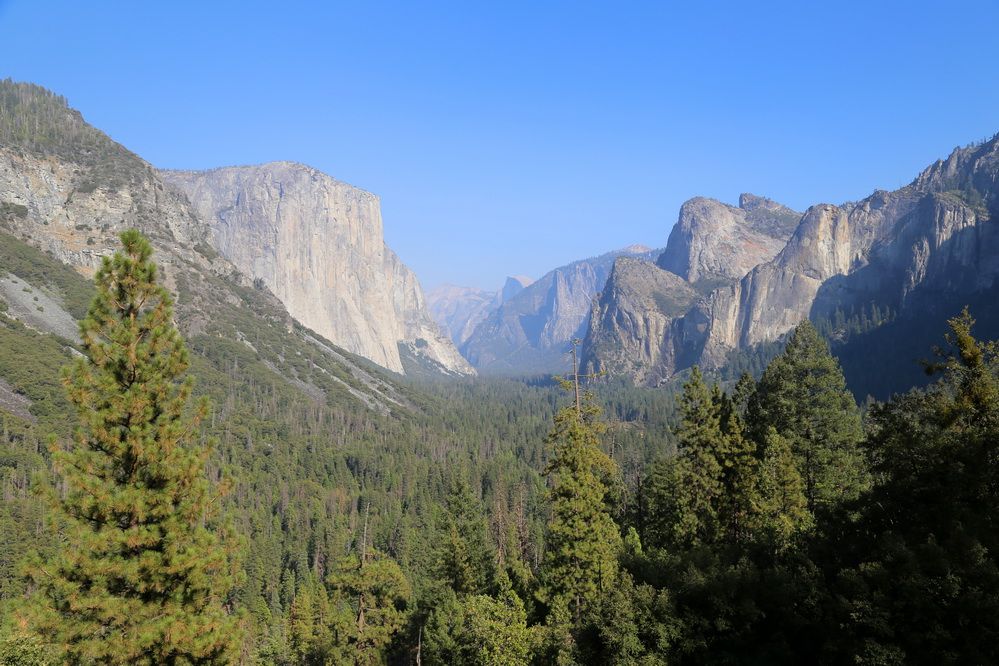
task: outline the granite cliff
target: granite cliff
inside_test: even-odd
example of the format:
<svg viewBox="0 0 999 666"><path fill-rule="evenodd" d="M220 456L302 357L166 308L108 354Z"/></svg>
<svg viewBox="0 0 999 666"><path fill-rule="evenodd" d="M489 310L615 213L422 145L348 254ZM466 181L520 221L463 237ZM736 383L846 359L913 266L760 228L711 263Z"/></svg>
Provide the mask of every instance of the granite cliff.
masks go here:
<svg viewBox="0 0 999 666"><path fill-rule="evenodd" d="M821 204L809 208L787 246L774 259L753 269L739 282L714 293L698 306L698 311L708 322L702 357L704 364L718 366L731 349L747 348L782 335L806 317L821 318L871 301L897 310L902 317L949 302L957 303L964 297L993 287L999 277L999 228L995 222L999 206L999 138L988 142L960 149L923 171L911 184L893 192L877 191L860 202L841 205Z"/></svg>
<svg viewBox="0 0 999 666"><path fill-rule="evenodd" d="M522 289L508 282L504 291L511 289L516 293L505 300L482 321L460 347L463 354L480 372L496 374L532 374L564 371L569 340L584 336L591 311L593 299L605 284L615 259L620 256L642 257L650 262L659 253L644 246L636 245L592 258L578 261L556 268Z"/></svg>
<svg viewBox="0 0 999 666"><path fill-rule="evenodd" d="M460 346L471 336L477 326L488 317L490 313L515 296L532 283L532 279L524 276L509 276L501 290L494 291L451 285L442 285L430 291L427 296L430 312L433 317L448 333L454 343Z"/></svg>
<svg viewBox="0 0 999 666"><path fill-rule="evenodd" d="M819 204L808 208L781 248L778 237L787 231L794 212L761 198L742 196L739 210L699 198L686 203L657 267L671 276L657 274L648 267L616 266L594 311L584 348L584 368L607 371L652 385L695 363L711 369L725 365L734 351L745 351L780 338L805 318L827 323L845 358L862 357L854 347L867 343L846 340L846 330L835 330L835 322L870 308L893 313L898 334L882 341L884 355L898 354L904 340L927 328L919 319L951 317L966 301L976 301L999 286L999 139L958 149L926 169L909 185L892 192L879 190L861 201L839 205ZM692 301L688 286L701 293Z"/></svg>
<svg viewBox="0 0 999 666"><path fill-rule="evenodd" d="M160 279L176 300L176 320L196 356L225 373L232 364L291 385L305 401L358 400L373 410L385 412L408 407L400 391L375 367L299 324L261 281L255 281L214 249L211 229L184 195L166 184L154 167L92 126L62 98L36 85L0 81L0 249L8 259L0 265L0 298L6 306L3 314L39 331L73 343L76 320L84 315L91 294L87 281L103 259L119 248L118 233L129 228L139 228L153 243ZM420 299L415 278L397 295L398 307L404 309ZM391 257L384 268L400 276L411 275ZM59 265L70 277L53 278ZM28 304L18 301L23 294L34 295Z"/></svg>
<svg viewBox="0 0 999 666"><path fill-rule="evenodd" d="M384 243L379 200L375 195L336 180L315 169L291 162L278 162L255 166L221 168L208 171L162 171L161 178L189 198L198 216L209 224L213 246L239 269L271 290L298 321L344 348L397 372L404 372L404 358L423 360L446 372L465 374L475 373L430 316L418 279Z"/></svg>
<svg viewBox="0 0 999 666"><path fill-rule="evenodd" d="M603 372L627 378L637 383L655 385L694 360L702 321L695 324L683 316L697 301L719 287L733 283L754 266L771 258L779 252L793 231L800 214L769 199L749 194L742 194L737 208L703 196L684 202L664 250L655 264L619 259L594 306L582 351L582 365L587 372Z"/></svg>

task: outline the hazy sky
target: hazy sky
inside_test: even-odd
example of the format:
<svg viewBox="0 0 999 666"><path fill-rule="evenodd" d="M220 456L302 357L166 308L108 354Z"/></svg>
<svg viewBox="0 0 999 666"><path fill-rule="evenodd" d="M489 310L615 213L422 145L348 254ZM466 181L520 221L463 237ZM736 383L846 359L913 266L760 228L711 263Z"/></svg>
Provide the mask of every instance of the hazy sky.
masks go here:
<svg viewBox="0 0 999 666"><path fill-rule="evenodd" d="M42 84L64 95L94 124L159 167L199 168L287 159L304 162L381 196L386 239L428 287L444 282L498 288L506 274L538 275L559 264L637 242L662 247L682 201L699 194L734 202L742 190L770 196L794 207L855 199L909 182L921 168L954 148L999 132L999 2L862 2L510 2L148 2L0 0L0 76Z"/></svg>

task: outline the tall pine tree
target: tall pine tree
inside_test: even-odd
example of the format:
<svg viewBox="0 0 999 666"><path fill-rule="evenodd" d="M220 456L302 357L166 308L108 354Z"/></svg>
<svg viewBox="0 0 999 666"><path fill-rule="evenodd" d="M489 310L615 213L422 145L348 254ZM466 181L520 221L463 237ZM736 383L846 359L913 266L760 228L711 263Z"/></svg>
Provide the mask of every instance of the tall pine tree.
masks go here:
<svg viewBox="0 0 999 666"><path fill-rule="evenodd" d="M771 426L788 442L803 480L808 507L811 512L857 497L868 485L869 477L860 443L863 436L860 413L852 394L848 391L842 370L814 326L807 319L795 329L784 352L771 362L763 374L748 409L747 420L757 442L763 443Z"/></svg>
<svg viewBox="0 0 999 666"><path fill-rule="evenodd" d="M551 511L543 564L541 597L551 608L561 602L567 606L578 622L583 611L614 583L617 575L621 538L618 528L609 510L607 500L617 474L616 464L599 448L600 436L605 428L600 418L600 410L588 394L579 407L574 405L562 409L555 415L554 426L548 438L553 447L553 456L546 469L550 484L548 495Z"/></svg>
<svg viewBox="0 0 999 666"><path fill-rule="evenodd" d="M65 373L65 385L80 422L73 445L64 451L53 443L53 465L64 493L49 489L54 521L64 534L60 550L48 561L36 557L26 569L33 594L23 613L25 623L60 650L66 663L141 664L206 664L227 662L240 641L236 619L224 609L236 576L232 555L207 526L217 498L204 473L209 449L198 437L199 424L207 406L189 409L192 381L181 379L189 364L183 340L174 326L171 297L158 283L151 245L134 229L122 233L123 250L104 260L95 278L97 294L80 328L86 357L80 359Z"/></svg>

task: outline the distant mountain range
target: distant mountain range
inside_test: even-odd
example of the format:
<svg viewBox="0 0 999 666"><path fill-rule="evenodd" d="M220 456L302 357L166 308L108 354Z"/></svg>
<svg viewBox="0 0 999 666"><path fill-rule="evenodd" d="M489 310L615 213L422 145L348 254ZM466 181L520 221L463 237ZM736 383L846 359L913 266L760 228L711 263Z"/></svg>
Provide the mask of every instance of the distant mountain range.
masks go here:
<svg viewBox="0 0 999 666"><path fill-rule="evenodd" d="M383 242L379 198L303 165L285 162L193 172L160 171L88 124L61 98L37 86L0 81L0 228L88 275L118 246L117 233L136 226L152 240L168 287L177 296L181 328L191 336L218 326L227 309L247 301L245 287L280 320L297 322L340 359L356 354L394 372L469 375L475 372L431 318L416 277ZM226 333L256 349L253 333L235 326Z"/></svg>
<svg viewBox="0 0 999 666"><path fill-rule="evenodd" d="M619 259L594 310L583 351L584 367L654 386L693 364L717 370L778 340L805 318L811 318L825 331L843 362L855 393L880 397L920 382L918 359L927 356L930 344L942 337L946 318L972 303L986 337L998 335L995 297L999 283L999 136L989 141L959 149L926 169L909 185L893 192L879 190L861 201L839 205L817 204L801 215L767 200L743 195L738 209L705 199L694 199L685 203L665 251L655 266Z"/></svg>
<svg viewBox="0 0 999 666"><path fill-rule="evenodd" d="M600 372L655 387L696 364L707 370L759 367L791 329L807 317L816 322L829 339L859 397L869 394L881 397L924 381L919 362L944 332L945 320L970 304L986 336L999 337L999 223L999 141L999 137L956 150L923 171L911 184L892 192L879 190L861 201L838 205L816 204L802 214L767 198L742 194L737 207L699 196L684 203L662 253L633 247L557 268L512 298L454 287L433 293L431 309L470 362L482 373L537 374L566 369L565 351L571 338L583 338L582 365L586 372Z"/></svg>
<svg viewBox="0 0 999 666"><path fill-rule="evenodd" d="M547 374L566 371L570 340L585 335L593 300L605 284L615 260L619 257L636 257L651 261L662 251L635 245L595 257L581 260L554 269L533 282L521 277L508 279L502 290L493 293L453 287L436 290L430 295L431 311L450 334L462 353L481 373L507 375Z"/></svg>
<svg viewBox="0 0 999 666"><path fill-rule="evenodd" d="M396 403L372 392L380 381L361 357L396 373L462 376L474 374L539 375L566 371L569 341L582 338L582 368L654 387L695 365L720 372L757 367L791 329L806 317L812 319L829 339L856 393L881 397L921 381L917 361L942 334L945 319L970 304L986 337L999 337L999 137L959 149L925 169L909 185L891 192L879 190L859 202L814 205L802 214L764 197L742 194L736 207L700 196L684 203L663 251L633 246L556 268L535 281L515 276L494 292L447 285L424 297L417 278L384 243L379 198L309 167L287 161L198 172L160 171L95 128L61 98L37 86L3 81L0 87L0 233L17 243L27 243L87 277L115 248L119 231L136 226L153 241L166 285L178 299L178 323L188 337L211 336L243 345L261 364L311 393L334 386L383 410ZM29 261L16 271L0 266L0 296L8 316L69 340L82 307L66 305L75 286L29 285Z"/></svg>

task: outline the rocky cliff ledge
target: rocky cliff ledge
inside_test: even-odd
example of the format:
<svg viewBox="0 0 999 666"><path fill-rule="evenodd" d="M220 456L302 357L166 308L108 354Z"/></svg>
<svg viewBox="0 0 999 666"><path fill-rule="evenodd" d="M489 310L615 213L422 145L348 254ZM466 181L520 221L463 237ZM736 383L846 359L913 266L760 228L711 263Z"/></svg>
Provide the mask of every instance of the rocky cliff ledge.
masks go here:
<svg viewBox="0 0 999 666"><path fill-rule="evenodd" d="M256 166L223 168L206 171L162 171L161 178L188 196L199 216L210 224L213 246L241 270L267 286L299 322L346 349L397 372L403 372L400 344L446 372L474 375L474 371L430 317L420 285L415 276L384 243L379 197L334 179L316 169L290 162L277 162Z"/></svg>

